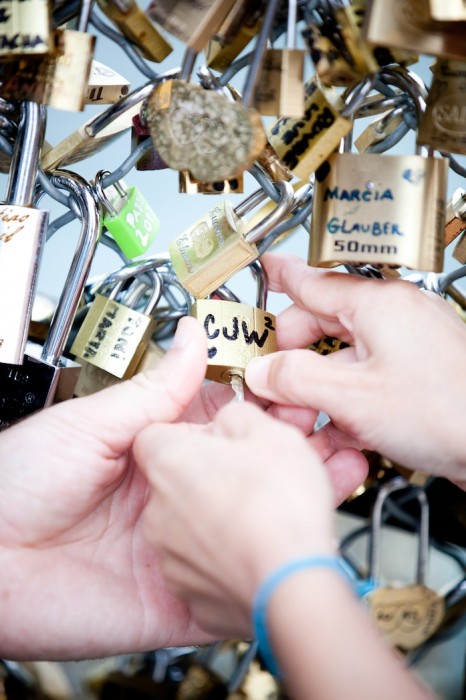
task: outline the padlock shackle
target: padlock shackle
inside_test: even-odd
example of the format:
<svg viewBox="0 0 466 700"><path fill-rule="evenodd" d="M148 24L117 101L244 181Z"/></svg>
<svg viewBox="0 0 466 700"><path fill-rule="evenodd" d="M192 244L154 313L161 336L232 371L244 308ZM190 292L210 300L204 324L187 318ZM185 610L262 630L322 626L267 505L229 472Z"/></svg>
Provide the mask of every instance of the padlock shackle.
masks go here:
<svg viewBox="0 0 466 700"><path fill-rule="evenodd" d="M28 207L32 205L36 178L40 160L41 149L45 134L46 112L44 107L32 101L22 101L20 107L20 118L17 135L14 143L6 191L5 203Z"/></svg>
<svg viewBox="0 0 466 700"><path fill-rule="evenodd" d="M90 184L78 174L65 170L55 170L50 172L52 184L59 188L68 190L75 198L82 213L81 231L76 250L54 315L41 354L41 359L48 364L58 366L77 310L84 286L90 270L100 236L101 227L100 214Z"/></svg>
<svg viewBox="0 0 466 700"><path fill-rule="evenodd" d="M286 214L290 212L294 202L295 193L291 184L286 181L276 181L275 186L280 190L281 195L276 207L261 221L249 231L245 234L244 238L247 243L254 244L260 240L285 218Z"/></svg>
<svg viewBox="0 0 466 700"><path fill-rule="evenodd" d="M339 115L344 118L352 118L356 116L357 111L361 108L371 91L372 91L377 80L378 74L367 75L360 83L347 89L344 94L343 98L345 105Z"/></svg>
<svg viewBox="0 0 466 700"><path fill-rule="evenodd" d="M395 490L410 489L417 499L420 507L420 515L418 532L419 538L416 579L416 583L425 585L428 549L429 543L429 508L427 498L423 489L411 485L402 477L398 477L385 484L379 489L372 513L371 520L371 530L369 538L369 580L377 581L379 577L380 561L380 535L382 524L382 510L387 499Z"/></svg>
<svg viewBox="0 0 466 700"><path fill-rule="evenodd" d="M268 288L268 277L265 269L259 259L257 259L248 266L256 283L256 299L255 306L262 310L266 310L267 306Z"/></svg>
<svg viewBox="0 0 466 700"><path fill-rule="evenodd" d="M101 170L96 173L94 180L94 190L98 200L110 215L112 217L118 217L118 212L112 204L105 193L102 181L106 176L112 174L107 170ZM113 185L120 197L124 198L126 194L117 180Z"/></svg>

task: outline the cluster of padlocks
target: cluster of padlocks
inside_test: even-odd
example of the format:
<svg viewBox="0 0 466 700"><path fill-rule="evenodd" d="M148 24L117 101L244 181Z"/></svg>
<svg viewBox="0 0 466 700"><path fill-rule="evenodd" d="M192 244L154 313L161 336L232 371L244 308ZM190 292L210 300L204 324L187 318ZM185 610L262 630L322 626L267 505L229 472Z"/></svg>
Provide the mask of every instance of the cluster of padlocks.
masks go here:
<svg viewBox="0 0 466 700"><path fill-rule="evenodd" d="M0 209L0 429L54 403L93 393L158 364L181 316L192 314L204 325L209 345L207 379L230 384L241 397L245 367L252 357L275 351L274 316L266 310L267 278L259 257L293 232L309 237L308 264L323 267L344 266L347 273L382 278L404 277L455 302L460 315L466 311L466 299L454 281L466 275L466 191L459 189L447 197L448 168L465 177L459 156L466 154L466 4L460 0L154 0L145 8L129 0L47 0L0 0L0 170L8 175L6 195ZM423 488L392 480L392 465L377 463L365 488L378 501L370 523L372 547L367 569L356 573L377 581L376 540L382 524L381 507L392 491L403 488L406 499L419 499L421 513L406 517L421 526L417 583L403 588L379 587L369 595L374 617L394 647L414 657L429 643L448 635L464 614L466 585L463 579L442 597L424 585L429 505ZM134 697L141 677L168 698L284 698L278 682L261 667L254 644L231 642L204 649L164 650L126 661L98 686L99 697L111 697L111 682L133 689L117 697ZM159 221L146 197L123 180L134 167L148 176L167 169L179 172L179 191L187 194L210 194L207 213L181 232L176 230L167 252L155 254ZM42 251L55 232L76 218L82 228L62 293L52 314L38 308L37 281ZM109 105L55 146L44 139L47 108L80 111L88 104ZM123 49L140 73L142 83L134 88L115 70L93 59L96 36L104 35ZM97 152L104 156L124 132L132 138L127 157L115 171L101 169L90 182L79 173L80 163ZM247 267L258 284L256 307L244 304L228 285L230 278ZM117 251L123 265L95 278L89 275L99 245ZM416 153L409 155L379 155L393 149L411 130L416 135ZM432 80L429 90L415 70L421 55L432 56ZM257 180L257 189L234 205L222 195L242 193L245 173ZM51 223L43 196L65 205L66 212ZM169 62L173 38L186 46L181 67ZM325 338L311 349L327 354L342 347L339 339ZM444 271L444 249L454 242L455 269ZM370 122L353 142L353 127L362 118ZM401 627L393 619L405 615Z"/></svg>

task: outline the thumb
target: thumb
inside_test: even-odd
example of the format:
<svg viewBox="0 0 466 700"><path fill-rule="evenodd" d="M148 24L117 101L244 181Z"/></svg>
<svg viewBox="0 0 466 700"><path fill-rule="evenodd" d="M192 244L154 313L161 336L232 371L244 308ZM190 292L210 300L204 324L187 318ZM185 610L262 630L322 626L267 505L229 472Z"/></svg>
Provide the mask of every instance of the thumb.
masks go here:
<svg viewBox="0 0 466 700"><path fill-rule="evenodd" d="M55 410L56 420L71 422L75 425L77 432L97 436L117 453L129 447L140 430L154 422L174 422L191 402L200 389L205 376L207 356L206 339L202 326L193 318L185 317L180 320L172 346L158 366L151 370L137 374L131 379L87 397L74 399L54 407L48 413L47 420L49 424Z"/></svg>

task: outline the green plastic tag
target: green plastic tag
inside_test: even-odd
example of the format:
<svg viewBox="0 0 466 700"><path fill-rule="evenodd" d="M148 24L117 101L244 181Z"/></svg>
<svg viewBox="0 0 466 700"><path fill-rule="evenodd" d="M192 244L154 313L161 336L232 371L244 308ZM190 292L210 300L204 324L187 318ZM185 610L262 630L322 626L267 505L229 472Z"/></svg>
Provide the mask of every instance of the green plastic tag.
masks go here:
<svg viewBox="0 0 466 700"><path fill-rule="evenodd" d="M124 202L116 217L107 212L104 216L103 223L125 255L130 258L136 257L146 252L152 244L160 224L159 220L146 200L139 191L137 187L129 187L126 198L117 197L111 202L113 207L118 210L120 202Z"/></svg>

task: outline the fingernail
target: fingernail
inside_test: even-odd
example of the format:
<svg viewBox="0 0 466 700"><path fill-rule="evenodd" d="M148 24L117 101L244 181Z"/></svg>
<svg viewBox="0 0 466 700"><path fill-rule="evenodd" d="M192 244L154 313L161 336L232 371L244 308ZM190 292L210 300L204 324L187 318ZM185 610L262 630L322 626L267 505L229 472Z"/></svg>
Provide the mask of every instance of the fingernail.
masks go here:
<svg viewBox="0 0 466 700"><path fill-rule="evenodd" d="M191 339L191 332L189 327L189 323L190 322L186 323L187 318L182 318L179 322L177 328L172 344L171 349L182 349L186 347L189 343Z"/></svg>
<svg viewBox="0 0 466 700"><path fill-rule="evenodd" d="M249 362L246 368L246 382L251 389L256 389L265 388L268 384L268 376L272 360L272 356L265 356L261 357L256 357Z"/></svg>

